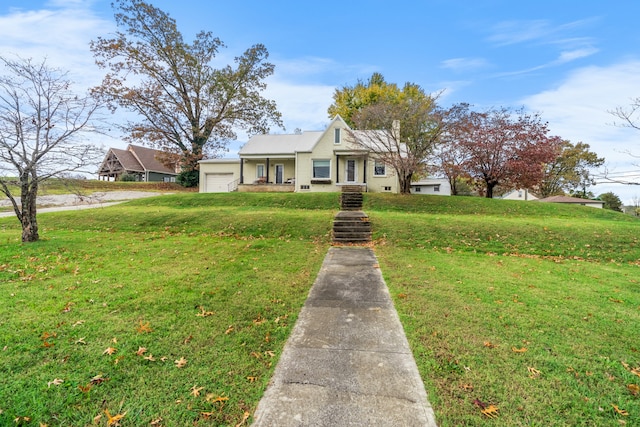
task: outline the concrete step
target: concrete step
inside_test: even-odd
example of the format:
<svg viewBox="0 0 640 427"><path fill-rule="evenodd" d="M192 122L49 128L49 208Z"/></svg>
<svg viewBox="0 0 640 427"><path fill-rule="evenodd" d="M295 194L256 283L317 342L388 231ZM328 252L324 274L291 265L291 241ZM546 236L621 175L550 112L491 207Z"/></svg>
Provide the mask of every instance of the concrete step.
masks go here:
<svg viewBox="0 0 640 427"><path fill-rule="evenodd" d="M371 241L372 236L371 225L368 217L364 212L355 210L344 210L335 215L333 226L333 241L339 243L361 243Z"/></svg>

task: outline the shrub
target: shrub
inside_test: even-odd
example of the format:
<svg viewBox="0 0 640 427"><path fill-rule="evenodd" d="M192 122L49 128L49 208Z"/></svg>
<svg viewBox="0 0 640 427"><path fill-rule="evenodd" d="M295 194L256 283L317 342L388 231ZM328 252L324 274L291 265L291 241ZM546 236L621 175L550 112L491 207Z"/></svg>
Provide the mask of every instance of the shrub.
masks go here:
<svg viewBox="0 0 640 427"><path fill-rule="evenodd" d="M197 187L199 183L199 171L195 170L190 170L186 171L183 171L178 174L175 181L184 187L192 188L190 187Z"/></svg>

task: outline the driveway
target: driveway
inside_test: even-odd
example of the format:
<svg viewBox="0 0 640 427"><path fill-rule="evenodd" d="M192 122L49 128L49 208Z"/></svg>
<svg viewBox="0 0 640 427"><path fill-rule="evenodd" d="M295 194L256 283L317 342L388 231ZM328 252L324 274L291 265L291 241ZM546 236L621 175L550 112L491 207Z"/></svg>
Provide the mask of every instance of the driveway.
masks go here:
<svg viewBox="0 0 640 427"><path fill-rule="evenodd" d="M73 194L39 196L37 199L38 213L51 212L69 210L78 210L94 208L105 207L120 203L129 200L172 193L166 193L135 191L113 191L111 192L96 192L89 196L80 196ZM0 212L0 217L16 216L11 207L11 203L7 198L0 201L0 208L4 208L8 207L10 210Z"/></svg>

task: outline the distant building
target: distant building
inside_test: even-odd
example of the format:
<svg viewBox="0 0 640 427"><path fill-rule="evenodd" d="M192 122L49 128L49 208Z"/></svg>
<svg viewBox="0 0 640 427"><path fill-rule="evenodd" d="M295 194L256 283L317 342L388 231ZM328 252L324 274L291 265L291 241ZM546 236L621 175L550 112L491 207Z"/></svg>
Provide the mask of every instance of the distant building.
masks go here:
<svg viewBox="0 0 640 427"><path fill-rule="evenodd" d="M411 194L428 195L438 195L451 196L451 187L448 179L442 178L427 178L417 181L411 182Z"/></svg>
<svg viewBox="0 0 640 427"><path fill-rule="evenodd" d="M134 176L136 181L155 182L175 182L178 173L177 162L175 167L166 166L161 159L170 155L162 151L134 145L129 145L126 150L110 148L98 170L98 174L99 180L121 180L124 175Z"/></svg>
<svg viewBox="0 0 640 427"><path fill-rule="evenodd" d="M539 199L540 202L560 203L565 204L570 204L587 206L597 208L603 208L604 202L598 200L584 199L566 196L552 196L543 199Z"/></svg>
<svg viewBox="0 0 640 427"><path fill-rule="evenodd" d="M533 193L526 189L517 189L504 194L500 199L509 200L521 200L525 201L538 200L540 199Z"/></svg>

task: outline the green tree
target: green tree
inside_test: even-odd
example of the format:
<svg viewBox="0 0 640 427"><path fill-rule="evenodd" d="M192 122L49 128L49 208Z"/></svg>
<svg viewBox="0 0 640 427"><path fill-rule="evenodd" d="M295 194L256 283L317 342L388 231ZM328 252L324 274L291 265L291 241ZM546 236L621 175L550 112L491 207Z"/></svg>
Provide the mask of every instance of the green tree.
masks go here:
<svg viewBox="0 0 640 427"><path fill-rule="evenodd" d="M543 179L538 188L541 197L546 197L581 191L586 194L588 187L596 183L591 175L590 169L603 166L605 159L598 157L596 153L589 151L590 145L580 142L574 145L568 141L563 141L560 147L560 153L558 157L545 165Z"/></svg>
<svg viewBox="0 0 640 427"><path fill-rule="evenodd" d="M86 142L86 132L96 129L93 121L100 106L92 97L79 95L71 90L71 83L65 72L47 66L46 61L36 62L21 59L11 60L0 57L0 63L5 74L0 75L0 190L9 200L22 227L22 242L33 242L39 240L36 202L40 185L49 178L80 171L90 165L94 166L105 155L101 149Z"/></svg>
<svg viewBox="0 0 640 427"><path fill-rule="evenodd" d="M366 107L375 104L382 103L386 105L393 104L398 104L405 95L415 94L422 91L417 85L409 84L405 85L406 92L393 83L387 83L381 73L373 73L371 77L366 81L359 80L354 86L344 86L335 90L333 97L334 102L328 109L328 114L330 119L339 114L351 128L358 127L354 120L354 115Z"/></svg>
<svg viewBox="0 0 640 427"><path fill-rule="evenodd" d="M268 57L267 49L259 43L251 47L235 60L235 67L214 68L211 64L219 50L224 44L210 32L199 32L192 43L185 42L173 18L161 10L142 0L115 0L115 22L125 32L117 32L114 38L99 38L91 42L91 49L99 66L108 71L101 85L93 89L95 96L107 101L112 108L119 106L136 113L138 118L122 125L130 141L149 145L180 156L183 171L190 172L198 169L198 161L205 157L216 157L227 148L228 141L236 138L238 129L252 134L269 132L269 125L282 126L281 117L274 102L263 97L261 93L266 87L265 79L273 73L274 66L266 61Z"/></svg>
<svg viewBox="0 0 640 427"><path fill-rule="evenodd" d="M336 90L334 94L334 103L328 108L329 117L339 114L353 130L350 135L354 143L364 148L393 169L397 176L402 194L410 194L411 182L414 176L426 173L426 161L434 151L446 122L444 112L440 110L436 102L438 97L426 93L419 85L407 82L402 88L393 83L387 83L381 73L375 73L365 82L360 81L354 86L345 86Z"/></svg>
<svg viewBox="0 0 640 427"><path fill-rule="evenodd" d="M604 208L620 212L623 212L623 205L621 200L615 193L611 192L607 192L598 196L598 199L604 202Z"/></svg>

